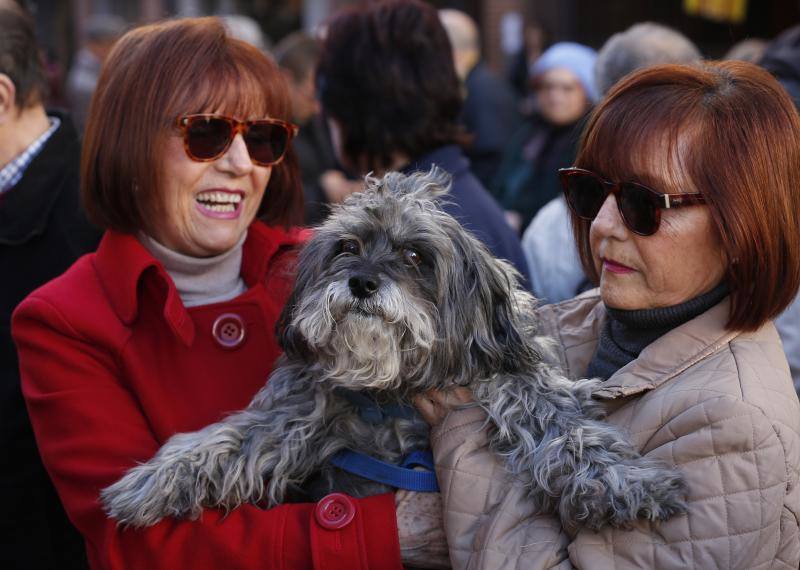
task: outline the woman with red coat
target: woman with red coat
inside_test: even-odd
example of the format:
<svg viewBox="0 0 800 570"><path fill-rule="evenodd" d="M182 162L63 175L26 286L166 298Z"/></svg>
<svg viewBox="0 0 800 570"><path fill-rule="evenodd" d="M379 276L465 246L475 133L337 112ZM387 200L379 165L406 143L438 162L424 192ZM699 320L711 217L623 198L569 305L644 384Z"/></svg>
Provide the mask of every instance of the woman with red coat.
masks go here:
<svg viewBox="0 0 800 570"><path fill-rule="evenodd" d="M227 514L209 508L198 521L168 519L144 531L121 528L102 511L97 495L135 465L150 458L173 433L197 430L246 405L264 383L280 351L273 330L291 286L292 249L302 240L302 233L289 227L300 220L303 207L291 142L297 128L289 122L289 99L279 71L259 50L229 37L215 18L165 22L136 29L120 39L103 69L88 120L82 164L84 202L94 222L107 230L97 252L79 259L65 274L31 294L14 313L13 333L19 352L23 389L43 460L71 520L84 535L92 568L400 568L400 543L414 543L413 530L397 523L414 510L414 500L396 501L391 494L330 504L291 504L265 511L249 504ZM355 514L350 523L334 525L326 508Z"/></svg>

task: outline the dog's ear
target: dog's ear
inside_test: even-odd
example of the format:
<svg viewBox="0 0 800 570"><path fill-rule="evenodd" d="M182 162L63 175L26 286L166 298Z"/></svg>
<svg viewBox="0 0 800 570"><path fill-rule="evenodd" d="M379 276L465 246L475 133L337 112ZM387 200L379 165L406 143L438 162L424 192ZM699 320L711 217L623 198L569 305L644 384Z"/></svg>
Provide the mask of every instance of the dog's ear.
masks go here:
<svg viewBox="0 0 800 570"><path fill-rule="evenodd" d="M440 312L445 327L455 327L450 332L442 330L443 338L453 339L449 348L452 377L460 384L466 385L479 378L486 378L498 373L507 374L527 370L541 358L532 341L536 327L533 297L518 288L519 275L509 263L495 258L482 243L459 227L454 227L449 233L455 252L453 263L462 265L449 273L448 282L441 284L447 288L440 300ZM463 367L458 370L459 361Z"/></svg>
<svg viewBox="0 0 800 570"><path fill-rule="evenodd" d="M319 234L315 234L300 251L295 262L296 273L293 288L283 309L276 326L276 332L279 344L288 357L307 358L311 352L307 340L294 323L294 317L300 304L310 290L317 281L323 270L323 265L327 255L326 246Z"/></svg>

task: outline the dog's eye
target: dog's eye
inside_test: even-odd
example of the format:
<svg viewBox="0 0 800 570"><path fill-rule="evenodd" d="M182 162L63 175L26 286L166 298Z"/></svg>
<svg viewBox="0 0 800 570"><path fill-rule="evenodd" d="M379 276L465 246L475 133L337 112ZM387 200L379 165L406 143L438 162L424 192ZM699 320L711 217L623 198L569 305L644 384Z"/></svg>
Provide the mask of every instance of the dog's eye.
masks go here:
<svg viewBox="0 0 800 570"><path fill-rule="evenodd" d="M416 267L423 261L421 256L416 250L409 248L405 248L402 250L403 260L406 265L410 267Z"/></svg>
<svg viewBox="0 0 800 570"><path fill-rule="evenodd" d="M359 243L355 240L342 240L340 244L340 253L346 253L356 255L360 254L360 247Z"/></svg>

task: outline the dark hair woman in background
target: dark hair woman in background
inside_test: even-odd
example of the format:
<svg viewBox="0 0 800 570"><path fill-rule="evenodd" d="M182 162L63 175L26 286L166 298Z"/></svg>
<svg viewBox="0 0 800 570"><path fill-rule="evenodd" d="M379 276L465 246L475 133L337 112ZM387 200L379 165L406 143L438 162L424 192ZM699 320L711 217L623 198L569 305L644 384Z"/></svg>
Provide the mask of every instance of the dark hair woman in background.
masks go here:
<svg viewBox="0 0 800 570"><path fill-rule="evenodd" d="M467 142L464 130L459 124L462 96L449 41L435 8L418 0L395 0L372 4L366 8L347 10L330 23L322 51L317 80L324 112L329 119L335 148L339 153L342 164L359 173L393 170L428 170L435 164L453 175L453 183L445 209L486 244L497 257L509 260L522 274L527 283L528 273L517 235L507 227L502 210L471 172L469 163L458 144Z"/></svg>

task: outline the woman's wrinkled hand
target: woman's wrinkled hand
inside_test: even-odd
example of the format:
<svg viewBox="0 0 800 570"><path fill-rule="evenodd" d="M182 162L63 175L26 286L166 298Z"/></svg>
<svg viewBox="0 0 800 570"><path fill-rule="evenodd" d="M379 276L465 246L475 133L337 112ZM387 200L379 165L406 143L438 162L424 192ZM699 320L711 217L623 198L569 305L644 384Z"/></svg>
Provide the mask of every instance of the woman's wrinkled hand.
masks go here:
<svg viewBox="0 0 800 570"><path fill-rule="evenodd" d="M425 421L433 427L441 423L450 411L459 407L467 406L474 403L474 398L472 393L468 388L458 387L446 391L434 390L430 390L421 395L417 396L414 400L414 404Z"/></svg>
<svg viewBox="0 0 800 570"><path fill-rule="evenodd" d="M447 569L451 567L443 521L442 499L440 493L400 490L396 491L396 513L402 562L406 566L429 569Z"/></svg>

